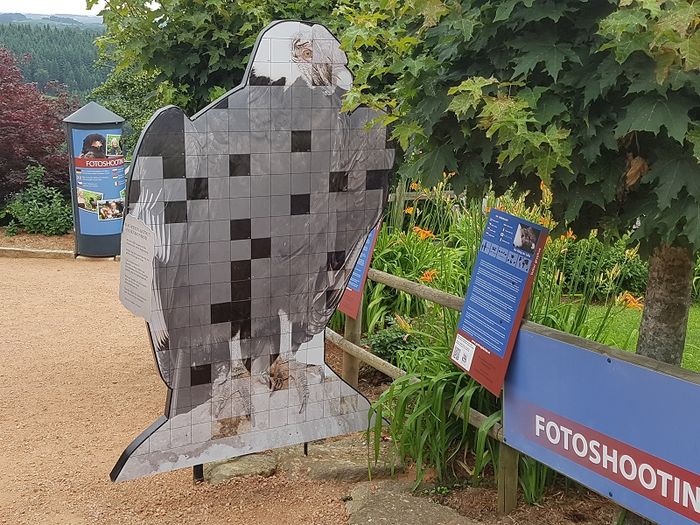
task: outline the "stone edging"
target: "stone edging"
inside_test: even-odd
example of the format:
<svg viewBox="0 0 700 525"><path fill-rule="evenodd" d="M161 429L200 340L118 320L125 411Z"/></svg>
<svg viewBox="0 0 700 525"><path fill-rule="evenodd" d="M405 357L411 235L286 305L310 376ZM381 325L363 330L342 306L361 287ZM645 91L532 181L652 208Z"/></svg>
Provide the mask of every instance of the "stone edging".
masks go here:
<svg viewBox="0 0 700 525"><path fill-rule="evenodd" d="M73 251L65 250L37 249L22 248L0 247L0 257L11 258L35 258L58 259L71 259L75 257Z"/></svg>

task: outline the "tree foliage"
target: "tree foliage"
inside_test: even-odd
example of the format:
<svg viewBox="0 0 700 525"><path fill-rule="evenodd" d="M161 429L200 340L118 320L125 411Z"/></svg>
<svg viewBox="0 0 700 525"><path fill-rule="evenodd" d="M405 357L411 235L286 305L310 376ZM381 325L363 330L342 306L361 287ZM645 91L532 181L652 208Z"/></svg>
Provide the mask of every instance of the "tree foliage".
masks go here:
<svg viewBox="0 0 700 525"><path fill-rule="evenodd" d="M688 0L635 0L584 2L577 0L421 0L412 4L390 0L362 0L339 8L349 23L343 41L354 65L355 87L346 99L347 110L363 102L389 110L385 121L394 125L393 135L405 151L404 176L436 183L445 171L454 171L453 186L480 194L489 183L501 191L514 183L537 192L542 183L554 191L556 216L580 231L599 226L622 232L640 221L637 235L647 247L670 243L700 249L700 78L697 73L700 5Z"/></svg>
<svg viewBox="0 0 700 525"><path fill-rule="evenodd" d="M162 88L156 83L155 75L141 72L137 73L129 70L123 70L112 72L105 82L92 91L88 98L95 101L121 116L125 119L124 134L124 143L127 155L133 152L140 133L156 110L168 103Z"/></svg>
<svg viewBox="0 0 700 525"><path fill-rule="evenodd" d="M55 81L66 85L69 90L76 93L87 93L104 81L107 73L106 68L96 67L97 49L94 43L99 33L91 30L67 27L63 28L47 25L34 25L0 24L0 46L5 47L19 57L29 54L31 58L22 62L20 67L27 82L37 82L39 89L44 89L48 82Z"/></svg>
<svg viewBox="0 0 700 525"><path fill-rule="evenodd" d="M336 2L319 0L297 0L282 2L274 0L176 0L154 3L149 0L107 0L103 16L108 31L98 41L104 55L115 61L118 70L128 70L155 76L157 82L167 82L163 89L168 88L167 99L192 113L200 109L218 95L238 84L242 78L249 56L259 32L270 22L276 19L300 19L324 21L333 27L336 20L330 16ZM88 7L96 5L98 0L87 0Z"/></svg>
<svg viewBox="0 0 700 525"><path fill-rule="evenodd" d="M65 135L62 124L62 119L75 109L75 101L58 85L47 86L57 95L49 97L43 94L36 85L25 82L16 60L10 51L0 47L0 130L0 203L10 194L18 190L25 184L25 167L31 163L40 164L46 168L45 182L52 186L66 187L68 180L68 157L64 147Z"/></svg>

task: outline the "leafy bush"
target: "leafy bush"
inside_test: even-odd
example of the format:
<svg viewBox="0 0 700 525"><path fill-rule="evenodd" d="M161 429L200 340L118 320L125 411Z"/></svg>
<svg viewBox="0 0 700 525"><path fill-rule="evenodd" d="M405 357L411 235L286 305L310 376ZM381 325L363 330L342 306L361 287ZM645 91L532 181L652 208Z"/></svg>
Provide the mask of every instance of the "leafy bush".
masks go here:
<svg viewBox="0 0 700 525"><path fill-rule="evenodd" d="M575 272L573 266L581 254L594 252L600 260L595 257L583 257L581 270L584 274L597 268L599 273L614 272L620 271L619 282L619 287L637 296L645 294L648 275L648 263L638 256L636 248L628 248L630 238L626 237L608 242L602 242L596 237L567 242L566 248L558 262L559 269L566 275L570 275ZM601 281L595 284L594 295L595 299L600 300L608 297L613 290L611 281Z"/></svg>
<svg viewBox="0 0 700 525"><path fill-rule="evenodd" d="M396 320L389 318L387 321L388 327L377 331L367 337L366 342L371 349L372 353L384 360L396 365L397 361L397 356L399 352L412 351L417 348L417 342L410 332L405 329L407 322L400 318Z"/></svg>
<svg viewBox="0 0 700 525"><path fill-rule="evenodd" d="M97 42L102 56L108 63L115 63L117 71L128 71L154 78L155 84L170 88L166 99L192 114L208 104L212 99L238 84L242 78L251 52L259 32L273 20L297 19L326 22L333 31L344 22L344 18L331 15L338 1L298 0L282 2L275 0L204 1L176 0L155 3L148 0L122 0L108 3L102 13L106 32ZM88 7L97 5L99 0L87 0Z"/></svg>
<svg viewBox="0 0 700 525"><path fill-rule="evenodd" d="M10 196L24 188L25 180L24 169L30 160L46 167L45 183L62 188L68 188L68 157L64 148L65 136L61 120L76 107L76 101L65 92L59 90L55 96L47 96L39 90L35 84L26 83L21 73L17 59L6 49L0 47L0 116L0 178L0 205ZM52 89L57 87L52 84Z"/></svg>
<svg viewBox="0 0 700 525"><path fill-rule="evenodd" d="M41 166L28 166L26 170L28 187L12 197L0 216L11 216L11 227L7 230L9 234L16 231L17 227L24 229L27 233L37 233L47 235L61 235L69 232L73 226L73 221L71 204L67 202L59 190L55 188L46 186L43 181L46 170Z"/></svg>

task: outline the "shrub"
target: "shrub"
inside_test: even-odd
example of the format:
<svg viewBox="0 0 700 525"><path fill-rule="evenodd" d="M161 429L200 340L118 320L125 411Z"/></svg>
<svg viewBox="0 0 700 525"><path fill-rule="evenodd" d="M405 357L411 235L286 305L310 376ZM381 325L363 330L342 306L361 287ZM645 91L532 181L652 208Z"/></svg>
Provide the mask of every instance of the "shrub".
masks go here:
<svg viewBox="0 0 700 525"><path fill-rule="evenodd" d="M76 101L59 86L52 82L45 88L57 92L50 97L39 91L35 84L26 83L19 68L16 58L6 49L0 48L0 134L0 203L24 187L25 179L23 171L28 162L34 162L46 167L45 183L65 189L68 187L68 157L64 147L65 136L61 120L76 107Z"/></svg>
<svg viewBox="0 0 700 525"><path fill-rule="evenodd" d="M58 189L46 186L44 182L45 169L41 166L27 166L27 188L14 195L7 204L1 215L10 217L12 226L7 230L10 235L18 227L29 233L37 233L47 235L61 235L70 231L73 226L72 208Z"/></svg>
<svg viewBox="0 0 700 525"><path fill-rule="evenodd" d="M392 318L387 318L387 328L379 330L369 335L366 340L367 345L371 348L372 353L384 360L396 365L398 352L415 350L418 344L414 337L400 325L408 323L401 319L396 321Z"/></svg>
<svg viewBox="0 0 700 525"><path fill-rule="evenodd" d="M593 272L603 274L619 270L619 288L638 296L645 293L648 276L648 264L638 256L636 248L628 248L630 242L629 235L622 238L607 242L602 242L595 237L567 242L566 250L561 255L557 265L566 276L579 272L586 274ZM618 288L618 284L610 280L601 280L595 284L594 299L603 300L613 292L613 288ZM583 268L574 268L574 264L583 264ZM590 253L595 253L601 258L591 257ZM570 293L575 293L574 289L566 291ZM578 257L585 254L585 257Z"/></svg>

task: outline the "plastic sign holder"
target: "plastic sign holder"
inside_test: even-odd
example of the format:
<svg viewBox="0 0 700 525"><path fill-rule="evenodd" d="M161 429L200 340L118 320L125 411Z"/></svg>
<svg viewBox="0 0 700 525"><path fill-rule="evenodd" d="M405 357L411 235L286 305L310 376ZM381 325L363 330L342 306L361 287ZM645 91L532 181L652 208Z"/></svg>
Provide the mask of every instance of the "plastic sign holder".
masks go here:
<svg viewBox="0 0 700 525"><path fill-rule="evenodd" d="M503 385L507 369L534 281L548 233L545 227L493 208L490 212L460 318L451 358L454 363L495 395L499 396Z"/></svg>

